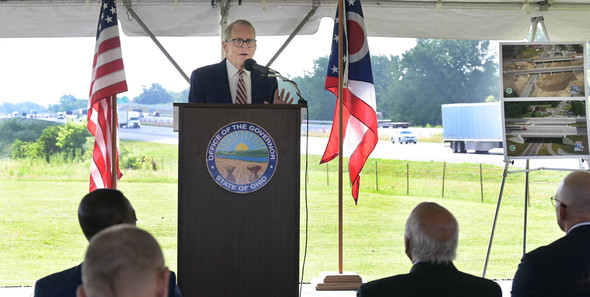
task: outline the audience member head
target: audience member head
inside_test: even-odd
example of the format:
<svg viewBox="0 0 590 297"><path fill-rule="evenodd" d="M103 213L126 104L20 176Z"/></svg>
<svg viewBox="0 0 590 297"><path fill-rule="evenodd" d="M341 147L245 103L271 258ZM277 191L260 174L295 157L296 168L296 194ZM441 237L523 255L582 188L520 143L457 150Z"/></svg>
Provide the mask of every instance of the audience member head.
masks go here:
<svg viewBox="0 0 590 297"><path fill-rule="evenodd" d="M576 171L567 175L561 182L558 187L555 197L556 216L558 224L562 230L566 232L575 225L582 222L590 222L590 173L583 171Z"/></svg>
<svg viewBox="0 0 590 297"><path fill-rule="evenodd" d="M253 57L256 50L256 37L255 30L251 23L245 20L238 20L228 25L224 33L224 41L221 43L226 57L232 65L239 69L243 69L243 64L245 60ZM237 42L243 42L242 46L235 46L233 39L237 39L242 41L234 41ZM250 40L250 44L247 43L246 40Z"/></svg>
<svg viewBox="0 0 590 297"><path fill-rule="evenodd" d="M82 230L86 238L89 240L100 231L108 227L118 224L135 224L137 220L135 212L128 199L119 191L115 189L98 189L89 193L82 198L78 210L78 219Z"/></svg>
<svg viewBox="0 0 590 297"><path fill-rule="evenodd" d="M458 242L458 224L454 216L445 208L433 202L424 202L417 205L412 211L406 223L405 236L405 243L406 253L413 263L421 262L442 263L448 263L455 259Z"/></svg>
<svg viewBox="0 0 590 297"><path fill-rule="evenodd" d="M147 232L132 225L125 224L110 227L98 233L90 241L82 267L82 284L78 288L77 297L166 297L168 293L169 271L165 264L163 254L155 238Z"/></svg>

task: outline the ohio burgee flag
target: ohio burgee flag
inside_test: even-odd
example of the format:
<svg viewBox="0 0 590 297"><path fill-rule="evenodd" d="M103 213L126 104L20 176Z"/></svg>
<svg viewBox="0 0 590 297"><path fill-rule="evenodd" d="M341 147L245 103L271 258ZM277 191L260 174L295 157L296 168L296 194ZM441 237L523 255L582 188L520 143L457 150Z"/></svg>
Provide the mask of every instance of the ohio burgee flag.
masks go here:
<svg viewBox="0 0 590 297"><path fill-rule="evenodd" d="M339 91L339 71L343 71L344 80L343 85L343 98L337 98L335 114L328 144L320 163L328 162L339 155L339 100L343 100L343 138L344 156L349 156L349 171L353 198L357 203L360 181L360 173L369 156L377 144L378 138L378 129L376 113L376 103L371 66L370 57L360 0L345 0L344 5L344 32L338 33L338 10L336 16L331 53L327 73L325 88L333 93L338 97ZM339 52L338 41L344 42L343 64L345 69L339 69Z"/></svg>
<svg viewBox="0 0 590 297"><path fill-rule="evenodd" d="M118 149L119 145L118 132L113 140L112 129L118 129L117 119L113 110L113 103L118 93L127 91L127 87L123 64L115 0L102 0L98 23L91 81L88 116L88 129L95 138L93 153L90 171L90 192L99 188L116 188L112 178L112 158L116 158L116 164L117 180L122 176L119 170ZM118 150L113 153L112 145L114 141Z"/></svg>

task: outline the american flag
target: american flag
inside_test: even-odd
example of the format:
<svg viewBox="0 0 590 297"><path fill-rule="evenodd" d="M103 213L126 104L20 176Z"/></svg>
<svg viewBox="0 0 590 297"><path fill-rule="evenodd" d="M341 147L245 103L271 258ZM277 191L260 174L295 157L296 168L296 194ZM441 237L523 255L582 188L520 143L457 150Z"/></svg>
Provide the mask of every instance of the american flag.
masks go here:
<svg viewBox="0 0 590 297"><path fill-rule="evenodd" d="M338 97L339 91L339 71L343 71L344 80L343 85L343 98L337 98L336 107L332 128L327 146L320 163L329 162L339 154L339 99L343 100L343 139L344 155L349 156L349 170L353 199L357 202L360 183L360 173L369 156L377 144L378 138L378 129L376 111L376 103L371 66L370 57L361 4L359 0L347 0L344 4L344 32L338 36L338 10L336 16L331 53L328 66L325 88L333 93ZM343 48L344 69L339 69L339 49L338 40L344 41Z"/></svg>
<svg viewBox="0 0 590 297"><path fill-rule="evenodd" d="M95 138L93 153L90 171L90 192L100 188L116 188L116 184L112 178L112 158L116 158L117 181L122 175L119 170L118 149L119 145L118 134L113 138L113 128L118 133L118 124L113 107L116 102L116 94L127 91L121 48L115 0L102 0L98 23L91 81L88 116L88 129ZM113 141L116 145L116 152L113 152Z"/></svg>

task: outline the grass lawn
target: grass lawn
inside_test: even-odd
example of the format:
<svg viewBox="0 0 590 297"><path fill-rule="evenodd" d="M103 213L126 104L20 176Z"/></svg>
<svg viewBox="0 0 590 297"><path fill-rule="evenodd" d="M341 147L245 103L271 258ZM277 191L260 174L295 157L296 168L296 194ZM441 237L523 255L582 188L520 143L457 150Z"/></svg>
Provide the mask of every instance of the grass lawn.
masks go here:
<svg viewBox="0 0 590 297"><path fill-rule="evenodd" d="M481 195L479 164L445 164L444 198L442 198L443 163L434 162L413 162L370 159L363 171L358 206L353 203L347 183L344 190L344 271L355 271L367 280L410 271L411 264L404 254L403 237L405 220L414 206L421 201L434 201L443 205L456 215L460 228L459 249L455 264L459 269L478 275L482 273L502 176L502 168L483 165L483 203ZM2 159L0 163L0 197L3 206L0 212L0 286L32 286L36 280L48 274L74 266L82 261L87 242L79 228L76 211L80 199L88 190L88 163L46 165L34 160L18 161ZM121 147L129 154L153 160L158 164L158 171L152 171L151 165L139 170L122 169L124 175L119 187L130 200L137 212L138 226L152 232L161 244L168 264L176 272L177 260L177 146L161 144L121 141ZM322 271L338 271L337 227L337 179L336 164L318 165L319 156L310 156L308 191L309 226L307 258L304 281L310 281ZM522 255L524 199L524 174L510 174L507 179L486 277L497 279L511 279ZM557 226L549 199L554 193L558 182L567 172L540 172L530 173L530 206L528 210L527 251L550 242L563 235ZM301 261L305 237L305 198L302 181L301 206Z"/></svg>

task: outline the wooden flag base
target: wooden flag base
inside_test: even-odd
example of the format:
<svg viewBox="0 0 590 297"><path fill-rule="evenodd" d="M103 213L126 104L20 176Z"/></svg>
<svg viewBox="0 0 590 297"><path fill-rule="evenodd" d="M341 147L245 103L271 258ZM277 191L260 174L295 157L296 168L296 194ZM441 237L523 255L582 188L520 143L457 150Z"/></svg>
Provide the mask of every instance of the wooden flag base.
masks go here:
<svg viewBox="0 0 590 297"><path fill-rule="evenodd" d="M362 285L363 281L361 277L357 274L353 272L345 272L341 274L336 272L322 272L319 278L312 280L312 285L317 291L324 290L356 290Z"/></svg>

